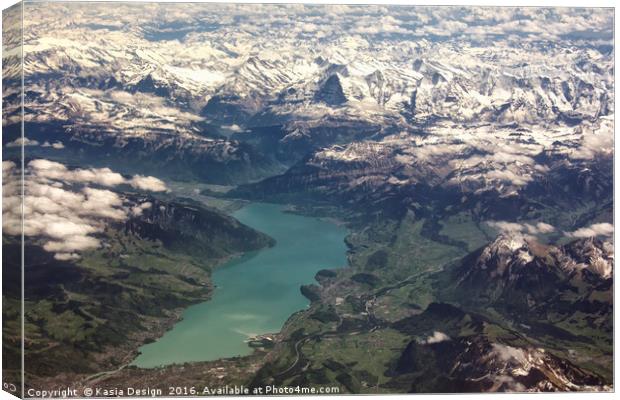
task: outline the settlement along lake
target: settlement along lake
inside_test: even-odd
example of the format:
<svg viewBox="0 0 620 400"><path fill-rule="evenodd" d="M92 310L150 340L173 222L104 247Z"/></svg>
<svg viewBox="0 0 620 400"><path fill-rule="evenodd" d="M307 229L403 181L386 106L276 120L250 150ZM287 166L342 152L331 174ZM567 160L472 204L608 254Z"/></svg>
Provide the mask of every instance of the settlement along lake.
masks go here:
<svg viewBox="0 0 620 400"><path fill-rule="evenodd" d="M171 364L198 361L207 361L250 354L253 350L247 343L248 338L261 334L278 332L290 315L307 307L309 301L301 295L300 286L316 282L313 277L320 269L333 269L345 266L347 248L344 241L347 231L344 227L325 220L284 212L284 206L264 203L252 203L232 214L239 221L274 238L277 242L274 246L232 261L214 270L212 279L216 287L211 300L189 307L183 314L183 319L161 338L140 348L141 353L132 364L140 367L148 368Z"/></svg>

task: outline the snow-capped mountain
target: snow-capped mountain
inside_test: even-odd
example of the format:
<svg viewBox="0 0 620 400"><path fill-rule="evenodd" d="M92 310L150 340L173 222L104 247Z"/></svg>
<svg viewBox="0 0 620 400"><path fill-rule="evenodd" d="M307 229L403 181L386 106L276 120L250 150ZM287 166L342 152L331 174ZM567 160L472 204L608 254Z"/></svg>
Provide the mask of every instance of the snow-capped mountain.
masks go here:
<svg viewBox="0 0 620 400"><path fill-rule="evenodd" d="M610 17L601 9L557 15L555 9L540 17L516 8L503 17L503 23L490 24L497 10L477 8L478 20L465 17L457 7L438 12L427 8L365 8L365 20L382 26L374 29L360 25L359 7L336 8L338 13L330 16L329 7L273 6L270 12L240 5L217 6L195 5L173 10L162 4L150 6L145 11L126 4L99 14L98 5L60 4L47 7L29 3L24 10L29 16L24 27L25 121L61 125L67 139L84 146L111 141L120 149L132 138L144 142L170 143L178 149L189 147L212 153L211 147L239 147L239 141L265 142L260 128L278 127L275 145L294 162L316 149L334 155L339 151L328 147L361 139L355 135L359 125L370 127L371 134L396 134L417 141L416 133L424 132L441 140L493 142L499 140L547 149L552 143L585 142L591 130L598 130L596 140L610 141L611 124L600 122L613 116L613 48L606 30ZM484 173L468 171L467 165L451 178L460 185L476 187ZM585 37L579 29L590 20L600 21L600 30ZM544 172L531 166L521 171L523 181ZM321 130L333 130L335 125L353 127L336 135L321 135ZM537 33L548 24L555 26L556 35ZM391 148L395 138L372 138ZM6 102L9 110L19 106L18 98ZM264 17L265 24L251 24L258 15ZM406 150L401 150L400 163L409 158Z"/></svg>
<svg viewBox="0 0 620 400"><path fill-rule="evenodd" d="M512 320L528 327L526 331L534 335L545 326L536 325L542 321L562 326L561 322L570 320L570 331L583 333L592 328L605 332L612 331L611 311L613 303L613 293L612 289L614 256L613 245L609 238L599 237L594 232L583 238L574 240L564 245L543 244L534 237L527 238L515 233L501 235L488 245L468 255L449 270L450 282L446 281L445 291L459 297L458 302L474 308L492 307L502 312ZM468 293L469 297L463 297L461 293Z"/></svg>
<svg viewBox="0 0 620 400"><path fill-rule="evenodd" d="M444 392L563 392L581 389L591 391L609 391L609 386L603 385L599 377L588 373L565 359L560 358L542 348L536 348L532 346L517 347L492 341L483 335L474 335L453 339L444 334L443 339L426 343L411 342L407 347L398 361L396 372L411 380L409 392L425 392L434 389ZM407 375L416 368L428 373ZM403 385L408 381L402 378L398 382Z"/></svg>
<svg viewBox="0 0 620 400"><path fill-rule="evenodd" d="M512 235L500 235L496 240L487 246L478 253L465 261L459 275L457 285L478 285L482 280L486 284L491 280L501 281L502 286L518 285L522 276L531 273L535 274L554 273L561 275L585 274L603 281L612 277L613 253L613 247L610 242L605 242L591 238L578 240L561 247L542 244L534 240ZM543 280L548 286L553 280ZM485 275L485 279L480 278Z"/></svg>

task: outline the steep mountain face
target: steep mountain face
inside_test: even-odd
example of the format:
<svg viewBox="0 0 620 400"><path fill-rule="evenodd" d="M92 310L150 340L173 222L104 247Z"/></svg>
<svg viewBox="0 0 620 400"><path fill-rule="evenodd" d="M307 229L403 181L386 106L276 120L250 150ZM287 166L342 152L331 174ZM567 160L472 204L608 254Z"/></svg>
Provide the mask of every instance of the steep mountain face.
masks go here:
<svg viewBox="0 0 620 400"><path fill-rule="evenodd" d="M488 322L492 321L510 329L548 352L531 353L526 349L529 359L546 358L549 363L571 367L564 372L566 386L545 383L540 390L570 390L571 384L579 385L583 375L578 367L571 364L583 362L584 357L606 357L611 354L613 325L613 244L593 238L575 240L562 246L542 244L535 239L512 234L500 236L490 244L470 254L444 271L437 274L438 279L436 283L439 298L452 302L460 307L483 314ZM570 362L548 359L548 353L571 360Z"/></svg>
<svg viewBox="0 0 620 400"><path fill-rule="evenodd" d="M493 146L488 138L489 131L472 128L466 132L438 131L432 135L417 136L389 135L381 140L368 140L327 147L300 161L284 173L253 184L239 186L229 195L260 199L311 201L336 204L345 204L362 211L370 211L402 216L408 209L425 216L444 216L472 210L479 220L497 219L512 220L528 215L537 219L547 208L580 208L595 204L605 205L611 211L613 156L601 147L591 152L579 147L579 138L557 141L559 131L538 135L528 131L514 136L509 128L499 129L492 134L504 147ZM591 141L607 141L596 133ZM607 121L599 121L596 126L607 126ZM561 137L570 137L566 130Z"/></svg>
<svg viewBox="0 0 620 400"><path fill-rule="evenodd" d="M113 128L100 121L94 125L87 123L77 129L60 122L25 123L30 145L28 149L28 156L54 158L59 160L70 159L85 165L116 165L118 169L136 172L148 173L153 170L161 171L159 175L170 179L193 180L203 180L211 183L225 185L241 182L252 182L271 175L283 172L283 165L273 157L260 152L252 146L242 142L207 138L200 136L185 137L178 135L177 131L155 121L148 127L149 137L119 137ZM7 135L3 135L4 145L20 140L20 125L11 125L7 127Z"/></svg>
<svg viewBox="0 0 620 400"><path fill-rule="evenodd" d="M177 252L201 259L208 265L212 264L209 260L219 261L231 256L260 249L275 244L273 239L242 224L233 218L212 210L205 209L199 206L193 206L170 202L164 202L151 198L143 198L139 203L148 202L153 205L142 212L139 216L131 218L125 223L125 232L138 237L144 240L159 241L167 248Z"/></svg>
<svg viewBox="0 0 620 400"><path fill-rule="evenodd" d="M433 392L437 393L488 392L516 392L533 391L554 392L572 391L577 389L595 391L607 390L602 379L581 369L569 362L546 352L542 349L530 348L521 348L490 342L485 337L473 336L433 343L411 342L404 351L397 364L396 371L399 375L388 385L403 386L402 389L415 393Z"/></svg>
<svg viewBox="0 0 620 400"><path fill-rule="evenodd" d="M340 78L338 74L335 74L328 77L315 94L314 99L319 102L323 102L331 106L336 106L344 104L347 100L343 91L343 88L341 84Z"/></svg>
<svg viewBox="0 0 620 400"><path fill-rule="evenodd" d="M399 167L393 158L390 149L378 143L365 141L346 146L335 146L299 163L287 170L285 174L277 176L233 190L229 195L259 198L268 198L281 196L302 197L319 201L347 201L376 191L388 197L390 189L386 187L386 176L390 176L393 170Z"/></svg>
<svg viewBox="0 0 620 400"><path fill-rule="evenodd" d="M613 245L593 238L581 239L560 247L538 243L534 240L521 237L500 236L491 244L469 255L456 267L449 272L454 283L448 291L453 290L462 303L502 308L519 319L528 320L554 313L569 315L580 312L609 317L612 305ZM610 329L609 320L591 320L599 328L602 321L605 328ZM464 298L462 293L469 293L472 295Z"/></svg>

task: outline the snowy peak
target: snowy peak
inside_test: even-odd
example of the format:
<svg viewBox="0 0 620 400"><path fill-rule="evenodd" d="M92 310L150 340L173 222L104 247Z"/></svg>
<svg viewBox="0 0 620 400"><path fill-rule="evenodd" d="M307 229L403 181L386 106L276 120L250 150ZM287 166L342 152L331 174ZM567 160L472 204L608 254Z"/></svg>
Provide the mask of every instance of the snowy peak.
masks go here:
<svg viewBox="0 0 620 400"><path fill-rule="evenodd" d="M130 88L130 91L135 93L137 91L145 93L151 93L161 97L170 97L170 90L161 83L154 80L152 74L149 73L143 78L138 82Z"/></svg>
<svg viewBox="0 0 620 400"><path fill-rule="evenodd" d="M614 251L612 242L602 242L592 237L578 240L564 247L564 256L562 266L566 269L572 271L577 271L586 270L597 276L607 279L613 277Z"/></svg>
<svg viewBox="0 0 620 400"><path fill-rule="evenodd" d="M392 121L415 128L446 119L461 125L482 124L516 124L528 127L573 126L610 115L613 109L613 60L610 53L562 38L554 47L529 38L516 41L509 36L494 35L492 40L474 40L470 43L454 40L427 40L427 26L418 27L414 36L408 35L404 27L399 36L376 35L371 31L354 34L333 30L330 23L323 24L332 32L322 35L281 30L288 22L277 16L265 26L242 24L242 29L221 22L227 19L214 9L202 18L216 22L219 29L193 32L178 40L153 40L151 35L159 25L147 18L138 26L130 25L124 30L97 28L95 41L90 26L116 26L118 21L79 21L80 15L86 19L95 18L76 13L71 22L28 26L31 31L24 44L26 81L29 87L28 107L33 109L58 107L57 99L68 96L85 88L147 93L173 99L183 111L198 112L214 99L226 99L211 113L216 121L265 121L264 115L271 124L300 119L318 121L331 116L380 124ZM65 10L32 8L36 14L66 15ZM389 9L396 16L381 20L389 26L408 18L397 18L400 9ZM62 71L63 81L53 80L53 71ZM92 92L89 96L97 102L104 94ZM82 121L96 118L96 113L85 113ZM461 18L448 12L447 21ZM345 9L345 21L355 19ZM315 23L303 29L320 29ZM238 117L219 118L224 113ZM450 33L450 24L441 28ZM243 7L230 12L236 15ZM50 86L55 95L49 97Z"/></svg>
<svg viewBox="0 0 620 400"><path fill-rule="evenodd" d="M598 276L602 279L606 279L612 277L613 253L613 246L609 243L592 238L579 239L561 247L539 243L535 238L512 234L502 234L494 241L483 249L470 270L485 270L492 276L508 276L512 273L519 273L520 268L537 268L556 269L569 273L586 270Z"/></svg>
<svg viewBox="0 0 620 400"><path fill-rule="evenodd" d="M543 244L531 238L516 237L508 235L500 235L496 240L478 251L467 256L451 270L452 278L451 290L457 297L468 292L471 298L468 302L472 304L488 303L509 311L531 309L534 314L523 314L520 319L535 318L534 310L540 309L542 313L552 310L561 314L572 313L579 309L584 310L594 306L593 299L611 304L609 285L612 277L613 254L609 254L610 245L593 238L576 240L563 246ZM566 302L575 304L575 309L565 309Z"/></svg>

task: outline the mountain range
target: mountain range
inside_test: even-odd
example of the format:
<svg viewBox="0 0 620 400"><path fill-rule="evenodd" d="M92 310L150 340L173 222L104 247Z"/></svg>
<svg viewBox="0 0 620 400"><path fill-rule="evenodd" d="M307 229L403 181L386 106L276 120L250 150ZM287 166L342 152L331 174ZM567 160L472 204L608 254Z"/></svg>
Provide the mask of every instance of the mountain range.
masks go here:
<svg viewBox="0 0 620 400"><path fill-rule="evenodd" d="M613 11L605 8L521 8L196 4L25 4L23 27L9 10L3 14L3 210L4 282L19 281L20 173L28 179L24 189L27 291L27 363L33 364L34 384L53 387L75 382L113 387L148 382L165 388L181 375L188 383L237 383L250 386L338 385L346 393L613 390L613 252L614 74ZM291 316L267 347L258 346L251 356L148 369L127 366L140 345L156 339L179 318L182 308L210 298L212 270L232 257L274 245L274 240L226 215L250 201L281 203L297 214L338 220L348 227L348 268L319 271L314 282L299 288L311 305ZM5 337L15 337L19 325L18 292L5 285ZM5 340L5 362L18 362L18 343ZM225 382L206 371L225 371Z"/></svg>

